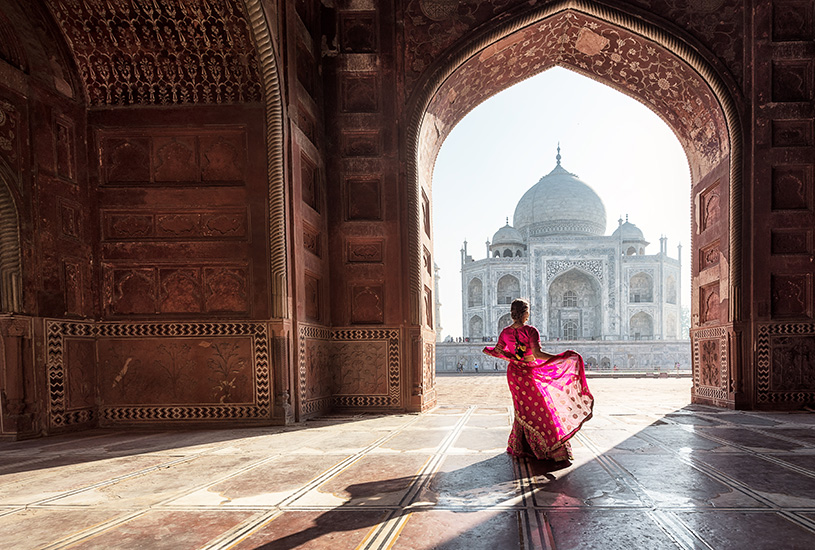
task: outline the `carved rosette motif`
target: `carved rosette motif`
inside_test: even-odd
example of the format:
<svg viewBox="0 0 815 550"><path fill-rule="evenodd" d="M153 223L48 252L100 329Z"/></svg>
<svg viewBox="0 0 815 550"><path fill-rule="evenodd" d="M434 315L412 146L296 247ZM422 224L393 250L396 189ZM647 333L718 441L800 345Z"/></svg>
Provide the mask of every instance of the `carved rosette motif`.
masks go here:
<svg viewBox="0 0 815 550"><path fill-rule="evenodd" d="M815 377L812 372L812 366L815 362L815 323L786 323L782 324L762 324L757 327L756 352L756 395L758 404L787 403L807 404L815 401Z"/></svg>
<svg viewBox="0 0 815 550"><path fill-rule="evenodd" d="M98 0L48 0L47 4L71 47L91 105L131 105L205 104L239 102L259 102L262 98L258 63L242 2L204 2L189 0L177 0L170 2L129 2Z"/></svg>
<svg viewBox="0 0 815 550"><path fill-rule="evenodd" d="M204 420L208 421L268 418L270 413L270 390L271 378L267 328L264 324L247 322L209 323L107 323L48 321L46 325L47 348L46 353L48 384L48 415L50 427L57 429L89 422L98 417L109 423ZM72 373L68 372L66 361L66 340L81 340L96 342L105 339L136 343L145 339L164 339L169 345L181 338L202 339L202 344L215 338L226 339L247 336L251 341L251 382L254 394L251 403L218 403L123 406L104 406L97 411L94 407L71 408L68 403L67 391Z"/></svg>

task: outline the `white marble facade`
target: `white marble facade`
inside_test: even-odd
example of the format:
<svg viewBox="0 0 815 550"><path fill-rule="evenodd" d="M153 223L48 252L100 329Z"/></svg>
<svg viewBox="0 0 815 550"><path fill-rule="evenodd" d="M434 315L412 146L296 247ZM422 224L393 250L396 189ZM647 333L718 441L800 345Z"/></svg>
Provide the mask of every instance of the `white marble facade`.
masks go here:
<svg viewBox="0 0 815 550"><path fill-rule="evenodd" d="M517 298L529 299L531 307L531 322L540 330L542 339L552 341L674 341L688 338L681 331L681 247L677 251L677 258L668 257L666 238L660 238L658 253L648 254L648 244L639 228L627 220L619 220L617 230L605 236L606 214L603 202L591 187L561 166L559 151L555 168L525 193L516 208L512 226L508 223L496 232L491 242L487 242L485 258L476 260L468 253L466 241L461 253L463 335L471 341L494 340L502 328L510 324L510 303Z"/></svg>

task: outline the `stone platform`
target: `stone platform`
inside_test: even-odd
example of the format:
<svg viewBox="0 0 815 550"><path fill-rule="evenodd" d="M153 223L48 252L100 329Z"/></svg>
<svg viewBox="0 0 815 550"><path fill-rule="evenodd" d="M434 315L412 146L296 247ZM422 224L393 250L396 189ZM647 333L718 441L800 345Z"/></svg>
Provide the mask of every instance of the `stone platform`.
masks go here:
<svg viewBox="0 0 815 550"><path fill-rule="evenodd" d="M509 394L501 376L439 377L439 407L424 415L330 417L290 427L184 431L97 431L30 441L0 443L0 548L145 549L425 549L736 549L815 548L815 413L743 413L689 405L689 379L590 379L597 400L595 415L573 441L575 462L566 469L552 470L541 462L511 459L504 451L511 420Z"/></svg>

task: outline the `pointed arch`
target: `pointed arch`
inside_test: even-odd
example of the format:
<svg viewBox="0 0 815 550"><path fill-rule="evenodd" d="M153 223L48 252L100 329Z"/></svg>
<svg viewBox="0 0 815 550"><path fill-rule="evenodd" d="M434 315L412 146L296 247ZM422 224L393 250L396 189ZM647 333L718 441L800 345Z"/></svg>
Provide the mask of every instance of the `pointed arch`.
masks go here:
<svg viewBox="0 0 815 550"><path fill-rule="evenodd" d="M491 90L486 96L471 100L449 93L450 103L457 103L458 114L430 112L434 104L448 99L447 86L453 86L451 77L471 61L475 63L517 43L513 34L525 29L531 29L549 19L567 14L579 14L610 25L659 48L691 70L711 93L716 104L710 106L719 112L724 123L721 133L727 138L721 159L729 163L730 216L728 225L730 262L729 269L731 320L737 320L739 316L741 269L742 133L735 101L724 78L707 59L716 59L711 54L703 58L701 46L689 43L691 39L681 38L646 20L589 0L562 0L528 10L495 26L489 27L444 57L411 97L406 137L408 206L406 210L409 300L412 321L418 324L421 298L420 223L420 190L424 181L428 183L436 155L444 140L458 121L479 103L501 90ZM626 94L639 100L659 115L676 131L676 126L666 119L666 114L636 95L636 90L625 90L604 81ZM505 87L545 70L549 66L520 70L517 79ZM587 33L586 48L596 47L597 41ZM574 70L562 57L548 65L561 65ZM681 142L687 151L689 136ZM587 76L586 71L578 71Z"/></svg>
<svg viewBox="0 0 815 550"><path fill-rule="evenodd" d="M22 311L22 269L19 214L17 206L9 185L12 172L6 167L4 163L0 162L0 313L18 313Z"/></svg>

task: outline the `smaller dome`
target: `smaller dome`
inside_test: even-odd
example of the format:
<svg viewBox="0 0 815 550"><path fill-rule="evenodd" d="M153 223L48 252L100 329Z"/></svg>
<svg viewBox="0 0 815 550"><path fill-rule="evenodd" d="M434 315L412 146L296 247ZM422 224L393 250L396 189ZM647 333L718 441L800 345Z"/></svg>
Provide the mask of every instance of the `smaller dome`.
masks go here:
<svg viewBox="0 0 815 550"><path fill-rule="evenodd" d="M645 240L642 231L635 225L626 220L626 221L617 228L612 235L614 238L618 238L622 237L622 241L635 241L640 242Z"/></svg>
<svg viewBox="0 0 815 550"><path fill-rule="evenodd" d="M509 225L507 219L507 224L495 233L492 240L492 245L519 244L523 244L523 236L519 231Z"/></svg>

